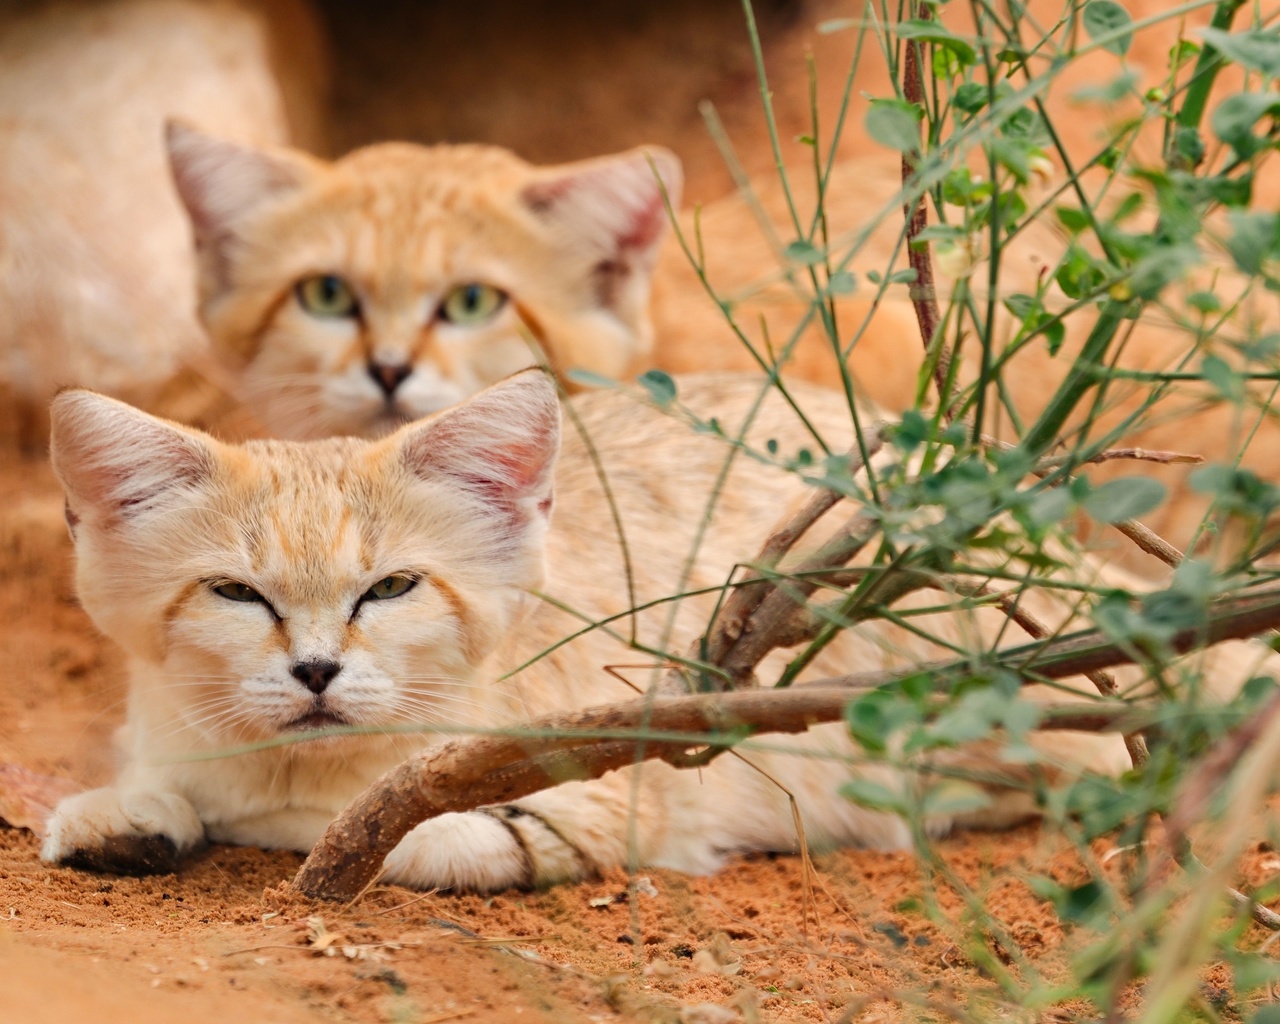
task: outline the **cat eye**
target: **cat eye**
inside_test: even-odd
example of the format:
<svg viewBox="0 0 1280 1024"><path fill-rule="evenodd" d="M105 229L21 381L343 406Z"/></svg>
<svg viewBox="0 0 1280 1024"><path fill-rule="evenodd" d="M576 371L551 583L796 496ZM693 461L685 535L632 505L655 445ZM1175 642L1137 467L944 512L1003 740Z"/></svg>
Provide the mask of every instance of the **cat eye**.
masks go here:
<svg viewBox="0 0 1280 1024"><path fill-rule="evenodd" d="M211 587L213 591L220 596L233 601L242 602L252 602L267 603L264 597L252 588L242 583L234 582L229 582Z"/></svg>
<svg viewBox="0 0 1280 1024"><path fill-rule="evenodd" d="M299 304L308 314L320 318L347 318L355 316L359 311L357 301L353 292L346 282L334 275L321 275L301 280L295 288Z"/></svg>
<svg viewBox="0 0 1280 1024"><path fill-rule="evenodd" d="M450 323L462 326L474 325L489 319L497 313L505 303L507 298L506 294L497 288L482 283L469 283L453 289L444 298L439 310L440 317Z"/></svg>
<svg viewBox="0 0 1280 1024"><path fill-rule="evenodd" d="M363 594L360 600L383 600L399 597L411 590L419 581L414 577L402 575L392 575L379 580Z"/></svg>

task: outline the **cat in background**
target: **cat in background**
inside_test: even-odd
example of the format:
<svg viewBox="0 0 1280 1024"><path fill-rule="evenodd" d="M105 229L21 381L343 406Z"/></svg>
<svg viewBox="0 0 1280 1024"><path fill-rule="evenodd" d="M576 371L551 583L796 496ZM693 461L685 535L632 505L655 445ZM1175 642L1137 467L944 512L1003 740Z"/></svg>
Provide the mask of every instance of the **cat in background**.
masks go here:
<svg viewBox="0 0 1280 1024"><path fill-rule="evenodd" d="M45 861L121 871L172 870L175 858L206 840L307 851L347 802L388 767L433 741L429 733L377 730L437 725L453 731L513 726L541 714L626 698L632 691L601 667L635 658L622 636L591 630L503 680L533 656L596 620L631 609L623 551L586 441L571 431L558 460L560 408L550 377L527 370L458 406L377 440L253 441L235 447L89 392L66 391L53 404L53 462L65 488L76 544L79 599L100 629L127 651L131 669L124 769L114 785L69 797L54 811L42 851ZM895 787L904 779L886 767L864 764L841 724L785 741L809 756L763 750L717 760L697 774L650 762L592 781L563 784L507 805L443 816L418 826L388 857L387 878L404 884L490 890L575 879L627 862L633 835L640 864L710 873L734 850L794 850L797 836L784 786L794 793L811 844L908 847L911 834L901 818L860 808L837 793L853 770ZM620 392L598 390L570 398L608 473L628 541L634 594L640 643L681 651L704 629L714 594L681 601L670 638L662 596L723 585L738 560L811 492L796 476L746 459L736 459L687 579L682 575L725 447ZM844 632L813 662L813 676L914 665L942 652L915 634L881 619ZM730 432L755 411L757 380L723 375L681 381L681 399L700 416L716 415ZM1039 739L1054 765L1116 771L1127 762L1117 737L1045 734ZM927 614L916 623L964 649L992 640L1004 617L990 609ZM849 439L849 412L842 396L800 385L796 394L810 422L835 447ZM753 444L774 437L788 451L813 440L793 410L774 395L754 414ZM1008 823L1030 810L1024 794L1011 790L970 816L940 815L929 827ZM1032 589L1021 605L1056 629L1069 614L1050 594ZM1248 646L1207 657L1238 660L1218 677L1247 678ZM989 773L1019 772L990 752L972 754ZM302 739L309 731L340 726L365 726L370 732ZM936 597L921 591L896 607L936 609ZM785 663L777 651L761 669L764 678Z"/></svg>
<svg viewBox="0 0 1280 1024"><path fill-rule="evenodd" d="M260 144L283 144L292 134L311 145L315 140L325 63L321 37L309 7L297 0L209 3L196 0L114 0L110 2L8 5L0 15L0 292L0 387L31 425L15 424L35 442L48 399L64 384L83 384L185 417L200 409L207 358L205 338L195 314L194 270L187 219L171 184L162 135L165 117L182 117Z"/></svg>
<svg viewBox="0 0 1280 1024"><path fill-rule="evenodd" d="M377 433L457 401L512 372L540 362L616 376L644 367L650 346L649 279L666 223L660 173L672 205L679 202L681 171L677 158L658 148L539 169L496 147L375 144L331 163L283 147L292 138L315 147L325 75L321 27L301 0L115 0L27 6L0 16L0 344L0 387L34 424L19 424L24 441L39 441L44 406L60 386L85 385L175 418L231 431L299 436Z"/></svg>
<svg viewBox="0 0 1280 1024"><path fill-rule="evenodd" d="M215 349L239 380L239 395L275 436L375 435L459 401L516 371L545 361L559 371L583 369L614 378L644 367L653 342L649 311L650 278L667 222L666 204L679 205L682 169L674 154L656 147L554 167L536 168L496 146L389 144L367 146L331 163L292 150L246 147L173 123L167 135L175 182L193 222L199 267L199 310Z"/></svg>

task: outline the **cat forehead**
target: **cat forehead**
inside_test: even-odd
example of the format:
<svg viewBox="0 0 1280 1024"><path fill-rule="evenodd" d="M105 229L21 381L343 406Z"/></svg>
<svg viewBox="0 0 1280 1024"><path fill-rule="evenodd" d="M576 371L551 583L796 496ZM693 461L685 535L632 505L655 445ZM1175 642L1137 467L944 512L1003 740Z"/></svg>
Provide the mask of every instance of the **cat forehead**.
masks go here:
<svg viewBox="0 0 1280 1024"><path fill-rule="evenodd" d="M501 148L476 145L448 145L422 146L409 143L382 143L354 151L333 164L331 185L339 195L390 196L402 202L429 204L446 213L456 202L462 212L470 212L477 202L504 200L531 180L535 173L531 165Z"/></svg>
<svg viewBox="0 0 1280 1024"><path fill-rule="evenodd" d="M405 490L405 475L380 447L351 438L332 438L314 442L250 441L225 458L213 491L232 516L240 533L261 531L290 533L300 539L329 535L346 529L356 519L376 521L389 516L397 505L395 495Z"/></svg>
<svg viewBox="0 0 1280 1024"><path fill-rule="evenodd" d="M338 437L305 442L270 440L251 440L234 449L224 466L223 484L238 493L240 501L252 496L256 502L271 504L292 503L303 499L338 502L347 494L359 496L373 490L384 490L401 482L382 446L355 438Z"/></svg>
<svg viewBox="0 0 1280 1024"><path fill-rule="evenodd" d="M224 552L238 551L248 571L283 575L287 590L307 590L322 580L335 580L375 569L380 555L419 545L424 519L431 519L431 510L423 506L423 488L414 488L398 457L383 447L348 437L312 442L254 441L225 453L200 506L209 512L200 518L213 532L206 537Z"/></svg>
<svg viewBox="0 0 1280 1024"><path fill-rule="evenodd" d="M478 258L482 262L520 260L539 229L537 220L517 197L536 173L529 165L500 149L478 146L420 146L404 143L385 143L361 149L339 160L292 201L269 213L259 225L254 251L261 254L246 262L266 272L323 268L326 264L373 280L450 273Z"/></svg>

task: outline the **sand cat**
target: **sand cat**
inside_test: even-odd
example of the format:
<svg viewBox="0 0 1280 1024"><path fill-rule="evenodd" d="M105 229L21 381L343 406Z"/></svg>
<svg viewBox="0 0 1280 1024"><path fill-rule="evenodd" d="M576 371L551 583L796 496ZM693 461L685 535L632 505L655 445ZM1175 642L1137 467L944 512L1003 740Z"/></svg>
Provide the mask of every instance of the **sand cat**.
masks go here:
<svg viewBox="0 0 1280 1024"><path fill-rule="evenodd" d="M195 316L194 271L187 220L170 181L161 132L166 117L179 116L260 144L315 138L315 108L324 77L318 29L305 5L291 0L259 0L251 5L190 0L114 0L110 2L9 5L0 17L0 310L0 386L37 415L59 386L78 383L187 416L202 385L174 388L174 379L197 377L206 358L204 335Z"/></svg>
<svg viewBox="0 0 1280 1024"><path fill-rule="evenodd" d="M656 147L556 167L534 168L505 150L487 146L386 144L364 147L331 164L294 151L245 147L175 123L167 136L176 185L191 216L199 259L199 309L216 350L239 380L239 396L275 436L377 435L413 418L445 408L520 369L548 360L558 370L584 369L613 378L642 367L653 342L648 308L651 271L667 224L666 206L679 203L681 171L675 155Z"/></svg>
<svg viewBox="0 0 1280 1024"><path fill-rule="evenodd" d="M590 631L504 680L530 657L595 620L630 608L621 549L597 473L578 434L569 431L557 462L560 407L547 375L528 370L431 419L407 425L381 440L254 441L235 447L83 390L64 393L53 404L54 464L65 487L77 551L79 596L92 618L129 656L132 674L123 771L113 786L73 796L57 807L42 851L45 860L118 870L170 870L174 859L205 840L307 850L338 811L379 773L431 740L430 733L376 730L417 725L455 731L516 724L536 715L634 695L602 666L637 660L616 631ZM505 806L438 818L415 829L386 861L387 877L409 885L492 890L572 879L627 861L633 844L639 863L709 873L733 850L794 850L796 835L785 792L746 762L725 756L698 774L649 763L590 782L568 783ZM680 576L725 446L629 396L604 390L572 399L603 460L627 531L637 602L719 584L807 489L794 475L738 458L685 583ZM809 843L907 847L911 834L899 818L862 809L836 794L857 755L840 725L785 742L825 756L798 757L755 751L748 758L797 795ZM917 662L943 653L894 625L878 622L841 636L811 667L818 676ZM681 400L733 430L748 415L760 385L748 377L682 380ZM638 639L655 648L683 651L706 625L710 596L683 603L667 638L668 604L638 614ZM792 451L812 439L785 404L770 399L760 411L751 435ZM1078 736L1049 745L1056 758L1112 771L1125 763L1119 740ZM849 411L835 394L802 387L797 391L812 423L834 443L848 434ZM934 614L920 622L963 646L1000 619ZM325 727L364 726L369 732L278 744ZM1014 799L974 815L995 823L1027 810ZM1059 622L1064 612L1031 592L1024 607ZM856 768L894 786L902 780L882 766ZM898 607L934 606L937 598L921 592ZM956 822L945 815L930 823L938 831Z"/></svg>

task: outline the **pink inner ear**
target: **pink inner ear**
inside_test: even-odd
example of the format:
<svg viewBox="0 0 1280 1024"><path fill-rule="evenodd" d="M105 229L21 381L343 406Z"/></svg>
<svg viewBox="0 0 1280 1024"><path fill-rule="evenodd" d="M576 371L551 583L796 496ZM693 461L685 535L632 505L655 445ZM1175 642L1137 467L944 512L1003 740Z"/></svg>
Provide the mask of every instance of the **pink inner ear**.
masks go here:
<svg viewBox="0 0 1280 1024"><path fill-rule="evenodd" d="M546 489L548 494L539 504L540 509L549 513L549 477L554 460L555 442L555 422L534 425L524 436L511 434L501 437L485 436L476 429L479 424L468 422L465 406L457 417L449 417L435 425L421 447L409 454L410 463L416 471L430 475L441 474L457 481L466 489L507 515L516 516L519 502Z"/></svg>
<svg viewBox="0 0 1280 1024"><path fill-rule="evenodd" d="M606 250L610 258L642 257L654 249L666 224L666 213L662 192L647 161L642 164L632 158L612 160L531 184L521 192L522 198L536 214L555 219Z"/></svg>
<svg viewBox="0 0 1280 1024"><path fill-rule="evenodd" d="M621 252L626 253L637 250L647 250L657 242L666 224L666 213L662 198L655 185L655 189L649 201L631 211L630 227L619 235L617 244Z"/></svg>

